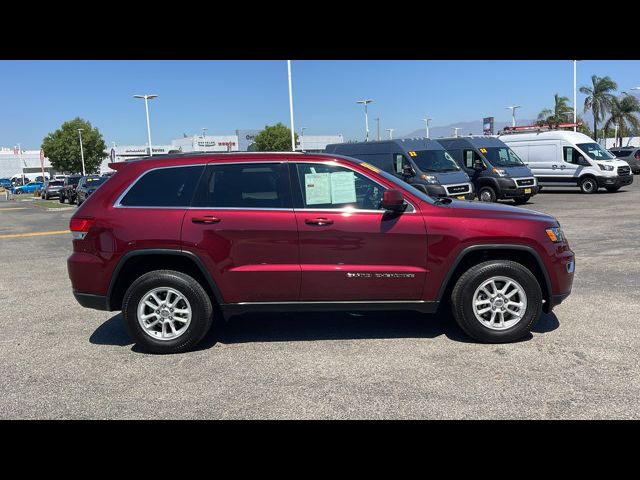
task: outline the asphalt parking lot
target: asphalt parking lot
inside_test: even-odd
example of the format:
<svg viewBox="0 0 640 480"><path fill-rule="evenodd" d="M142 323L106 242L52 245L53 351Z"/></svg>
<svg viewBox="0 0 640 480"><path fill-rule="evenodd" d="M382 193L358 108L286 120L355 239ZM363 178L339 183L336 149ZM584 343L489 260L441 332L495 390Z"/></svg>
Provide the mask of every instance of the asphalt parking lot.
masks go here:
<svg viewBox="0 0 640 480"><path fill-rule="evenodd" d="M0 418L7 419L169 419L366 418L371 419L446 418L618 419L640 418L640 294L640 258L638 254L640 178L636 176L634 184L615 194L582 195L576 191L544 191L524 207L552 214L559 219L576 254L576 274L572 295L550 315L543 315L530 338L514 344L486 345L471 342L450 318L409 313L366 313L265 314L236 317L209 334L198 351L160 357L143 353L132 344L122 325L120 314L83 309L73 299L65 263L71 249L70 234L64 233L73 210L45 211L24 202L0 202L0 304L4 307L0 345Z"/></svg>

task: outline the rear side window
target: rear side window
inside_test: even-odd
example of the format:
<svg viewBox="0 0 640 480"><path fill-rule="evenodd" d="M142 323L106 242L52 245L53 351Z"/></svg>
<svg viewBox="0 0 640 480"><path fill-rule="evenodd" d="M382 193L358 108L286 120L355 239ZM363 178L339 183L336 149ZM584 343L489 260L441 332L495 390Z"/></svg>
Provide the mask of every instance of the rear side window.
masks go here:
<svg viewBox="0 0 640 480"><path fill-rule="evenodd" d="M277 163L251 163L239 164L231 164L209 165L194 199L193 206L198 207L221 208L241 208L245 209L260 208L292 208L290 196L290 184L287 164Z"/></svg>
<svg viewBox="0 0 640 480"><path fill-rule="evenodd" d="M143 175L131 188L119 203L124 206L147 207L189 207L194 191L205 166L189 166L187 167L174 167L152 170Z"/></svg>

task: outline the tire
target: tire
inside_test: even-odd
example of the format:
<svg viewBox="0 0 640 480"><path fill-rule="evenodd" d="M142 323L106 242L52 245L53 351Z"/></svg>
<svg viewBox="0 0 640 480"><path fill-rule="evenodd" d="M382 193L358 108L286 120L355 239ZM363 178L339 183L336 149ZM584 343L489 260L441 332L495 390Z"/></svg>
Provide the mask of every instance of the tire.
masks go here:
<svg viewBox="0 0 640 480"><path fill-rule="evenodd" d="M50 195L49 194L45 194L45 200L49 200L50 199Z"/></svg>
<svg viewBox="0 0 640 480"><path fill-rule="evenodd" d="M587 176L580 180L579 185L581 192L587 194L592 194L597 192L598 188L597 181L592 177Z"/></svg>
<svg viewBox="0 0 640 480"><path fill-rule="evenodd" d="M613 193L618 191L621 187L617 186L608 186L606 187L605 187L608 192Z"/></svg>
<svg viewBox="0 0 640 480"><path fill-rule="evenodd" d="M211 300L199 282L184 273L170 270L159 270L149 272L141 276L133 282L124 295L122 309L125 327L136 343L149 352L162 354L183 352L191 349L199 343L211 327L213 310ZM153 311L141 306L141 299L155 289L171 289L183 296L187 303L180 301L176 304L183 309L191 311L191 319L181 333L179 325L183 323L175 320L173 324L178 327L178 335L168 340L162 340L147 332L138 319L138 312L140 308L154 316ZM168 321L156 315L154 319ZM163 300L162 293L158 293L158 299ZM171 315L167 310L167 306L164 314ZM171 335L168 325L167 333ZM171 301L175 301L175 297L171 297ZM151 300L154 305L158 302Z"/></svg>
<svg viewBox="0 0 640 480"><path fill-rule="evenodd" d="M59 203L65 203L65 198L61 193L59 196Z"/></svg>
<svg viewBox="0 0 640 480"><path fill-rule="evenodd" d="M492 260L473 266L459 278L451 294L452 312L456 321L465 333L476 340L485 343L506 343L516 341L528 334L540 316L543 298L540 286L534 275L527 268L520 264L509 260ZM486 303L487 307L497 306L497 312L493 314L493 308L487 312L481 313L480 317L489 320L495 315L493 328L488 327L486 322L482 323L476 315L475 304L476 300L482 296L489 299L480 288L486 281L498 278L506 279L512 281L512 286L508 286L504 293L510 294L512 299L524 304L524 310L517 318L506 311L500 315L500 306L503 302L492 304L490 300ZM498 291L506 286L506 280L494 280ZM524 299L519 293L513 294L514 289L518 290L518 286L524 294ZM502 328L494 323L499 322L499 316L503 321ZM493 293L493 287L487 287L485 291ZM480 304L478 308L485 309L484 304ZM516 305L512 309L521 310ZM510 327L507 322L514 322Z"/></svg>
<svg viewBox="0 0 640 480"><path fill-rule="evenodd" d="M496 202L497 198L495 191L492 187L486 186L482 187L481 187L477 194L480 201L491 202Z"/></svg>
<svg viewBox="0 0 640 480"><path fill-rule="evenodd" d="M77 198L72 197L71 195L68 199L69 204L71 205L76 203Z"/></svg>
<svg viewBox="0 0 640 480"><path fill-rule="evenodd" d="M521 205L525 204L529 201L531 197L529 196L526 196L522 197L517 197L513 199L515 204L517 205Z"/></svg>

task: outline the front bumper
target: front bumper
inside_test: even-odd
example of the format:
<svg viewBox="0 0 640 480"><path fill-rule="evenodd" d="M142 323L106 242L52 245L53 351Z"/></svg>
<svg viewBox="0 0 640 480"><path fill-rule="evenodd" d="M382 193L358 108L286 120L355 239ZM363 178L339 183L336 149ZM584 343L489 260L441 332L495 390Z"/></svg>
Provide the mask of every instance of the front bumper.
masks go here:
<svg viewBox="0 0 640 480"><path fill-rule="evenodd" d="M422 184L426 189L429 196L436 197L448 197L456 199L460 199L473 200L476 195L472 184L467 183L465 184L447 185L446 187L442 185L432 184ZM462 187L463 185L467 187L462 192L448 191L448 189L456 189L456 187Z"/></svg>
<svg viewBox="0 0 640 480"><path fill-rule="evenodd" d="M516 179L508 178L499 178L497 179L500 190L497 194L499 199L508 199L520 197L531 197L537 194L539 188L536 182L534 185L518 186L516 183Z"/></svg>
<svg viewBox="0 0 640 480"><path fill-rule="evenodd" d="M633 175L628 175L622 176L600 177L597 178L598 187L620 187L629 185L633 183Z"/></svg>

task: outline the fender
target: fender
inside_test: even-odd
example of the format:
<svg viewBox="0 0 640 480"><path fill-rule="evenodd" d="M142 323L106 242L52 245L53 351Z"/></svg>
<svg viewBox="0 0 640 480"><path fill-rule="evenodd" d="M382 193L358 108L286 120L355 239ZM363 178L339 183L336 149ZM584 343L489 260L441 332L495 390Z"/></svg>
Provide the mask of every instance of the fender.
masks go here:
<svg viewBox="0 0 640 480"><path fill-rule="evenodd" d="M547 270L539 255L535 249L529 246L517 244L479 244L466 247L458 253L457 257L450 267L442 283L438 294L437 301L441 302L452 275L465 256L471 252L479 250L516 250L525 251L532 254L544 276L545 285L540 288L546 288L547 297L550 304L553 300L551 284Z"/></svg>
<svg viewBox="0 0 640 480"><path fill-rule="evenodd" d="M483 187L485 186L489 186L493 188L497 195L499 195L500 190L501 190L497 180L495 178L491 177L480 177L473 183L477 183L477 187L476 187L478 191Z"/></svg>
<svg viewBox="0 0 640 480"><path fill-rule="evenodd" d="M128 260L134 257L144 255L158 255L179 256L187 258L194 262L203 275L214 294L217 304L225 303L219 289L201 259L194 253L189 251L172 249L141 249L139 250L133 250L126 253L122 256L113 272L107 293L107 309L110 310L110 304L111 296L121 270Z"/></svg>

